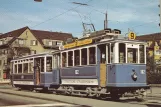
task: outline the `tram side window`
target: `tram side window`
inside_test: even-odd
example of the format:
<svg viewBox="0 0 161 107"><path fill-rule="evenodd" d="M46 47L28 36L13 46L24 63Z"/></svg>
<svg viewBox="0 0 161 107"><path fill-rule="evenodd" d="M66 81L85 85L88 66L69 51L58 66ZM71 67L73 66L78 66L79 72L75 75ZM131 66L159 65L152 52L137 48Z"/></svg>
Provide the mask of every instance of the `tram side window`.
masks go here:
<svg viewBox="0 0 161 107"><path fill-rule="evenodd" d="M127 55L129 55L127 57L128 63L137 63L138 61L137 62L138 57L137 53L137 49L133 48L128 48L127 53L128 51Z"/></svg>
<svg viewBox="0 0 161 107"><path fill-rule="evenodd" d="M18 73L22 73L22 64L18 64Z"/></svg>
<svg viewBox="0 0 161 107"><path fill-rule="evenodd" d="M17 64L15 64L14 67L14 73L17 73Z"/></svg>
<svg viewBox="0 0 161 107"><path fill-rule="evenodd" d="M111 60L111 63L114 63L114 53L113 52L114 44L111 44L111 50L110 48L111 52L110 56Z"/></svg>
<svg viewBox="0 0 161 107"><path fill-rule="evenodd" d="M74 58L76 59L74 60L75 62L76 67L78 65L80 65L80 50L75 50L74 53L75 57Z"/></svg>
<svg viewBox="0 0 161 107"><path fill-rule="evenodd" d="M110 50L110 45L108 44L107 48L108 46L108 63L110 63L111 53L110 55L111 48Z"/></svg>
<svg viewBox="0 0 161 107"><path fill-rule="evenodd" d="M82 65L87 65L87 48L84 49L83 48L81 52L82 56L82 61L81 59L82 63L81 61Z"/></svg>
<svg viewBox="0 0 161 107"><path fill-rule="evenodd" d="M56 68L60 67L60 54L57 54L53 56L54 58L53 57L54 64L53 62L54 66L53 64L54 68Z"/></svg>
<svg viewBox="0 0 161 107"><path fill-rule="evenodd" d="M69 51L68 54L68 66L73 66L73 51Z"/></svg>
<svg viewBox="0 0 161 107"><path fill-rule="evenodd" d="M126 60L125 54L126 50L125 52L125 44L123 43L119 43L119 62L121 63L125 63L125 58Z"/></svg>
<svg viewBox="0 0 161 107"><path fill-rule="evenodd" d="M28 63L24 63L23 66L23 71L24 73L28 73Z"/></svg>
<svg viewBox="0 0 161 107"><path fill-rule="evenodd" d="M34 68L33 62L30 62L29 65L29 73L32 73L33 71L33 66Z"/></svg>
<svg viewBox="0 0 161 107"><path fill-rule="evenodd" d="M140 45L139 47L140 57L140 63L145 63L145 58L144 45Z"/></svg>
<svg viewBox="0 0 161 107"><path fill-rule="evenodd" d="M90 47L89 50L89 64L96 64L96 55L95 57L96 53L95 47Z"/></svg>
<svg viewBox="0 0 161 107"><path fill-rule="evenodd" d="M67 61L66 52L65 52L63 53L62 54L62 67L66 67L67 65Z"/></svg>
<svg viewBox="0 0 161 107"><path fill-rule="evenodd" d="M52 57L47 57L46 60L46 70L47 72L51 72L52 70Z"/></svg>

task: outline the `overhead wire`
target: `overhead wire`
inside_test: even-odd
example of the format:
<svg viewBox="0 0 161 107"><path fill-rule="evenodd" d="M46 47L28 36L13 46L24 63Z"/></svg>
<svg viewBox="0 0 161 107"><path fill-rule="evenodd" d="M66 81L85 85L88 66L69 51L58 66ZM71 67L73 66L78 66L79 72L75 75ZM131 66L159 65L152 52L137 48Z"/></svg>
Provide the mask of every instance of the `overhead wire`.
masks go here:
<svg viewBox="0 0 161 107"><path fill-rule="evenodd" d="M54 19L65 14L66 13L79 7L83 5L78 5L80 6L77 6L73 8L69 9L66 11L62 13L51 18L44 21L33 26L30 28L33 28L42 24L49 21ZM89 2L93 0L89 0L88 2L84 2L87 3Z"/></svg>

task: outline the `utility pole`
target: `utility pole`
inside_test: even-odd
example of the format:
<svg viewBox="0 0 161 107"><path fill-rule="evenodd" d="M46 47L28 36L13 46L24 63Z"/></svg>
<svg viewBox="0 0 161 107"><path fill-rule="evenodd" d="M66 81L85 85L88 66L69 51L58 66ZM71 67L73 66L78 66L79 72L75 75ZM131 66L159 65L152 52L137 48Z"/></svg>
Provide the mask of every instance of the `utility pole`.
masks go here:
<svg viewBox="0 0 161 107"><path fill-rule="evenodd" d="M106 10L105 16L104 25L104 29L107 29L108 27L108 21L107 17L108 19L107 15L107 11Z"/></svg>
<svg viewBox="0 0 161 107"><path fill-rule="evenodd" d="M160 17L161 13L161 0L159 0L159 5L158 6L160 10L159 16L160 20L159 26L161 31L161 15Z"/></svg>

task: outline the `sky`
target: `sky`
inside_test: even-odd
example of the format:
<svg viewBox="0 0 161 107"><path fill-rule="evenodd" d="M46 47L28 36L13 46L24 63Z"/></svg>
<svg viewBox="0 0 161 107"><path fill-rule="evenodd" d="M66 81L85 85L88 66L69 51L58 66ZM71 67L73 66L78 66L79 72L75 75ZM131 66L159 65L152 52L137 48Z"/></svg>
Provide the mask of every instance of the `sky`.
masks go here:
<svg viewBox="0 0 161 107"><path fill-rule="evenodd" d="M17 29L27 26L31 29L42 30L57 32L63 32L72 33L73 36L80 37L82 36L83 30L82 22L87 23L93 23L96 31L104 29L104 24L105 14L106 10L108 14L108 27L112 29L120 29L123 35L126 35L128 31L128 28L139 36L140 35L155 33L160 32L159 23L160 23L159 14L160 10L158 6L160 0L42 0L42 2L36 2L33 0L0 0L0 33L5 33ZM89 5L83 5L75 4L72 2L76 2L88 4Z"/></svg>

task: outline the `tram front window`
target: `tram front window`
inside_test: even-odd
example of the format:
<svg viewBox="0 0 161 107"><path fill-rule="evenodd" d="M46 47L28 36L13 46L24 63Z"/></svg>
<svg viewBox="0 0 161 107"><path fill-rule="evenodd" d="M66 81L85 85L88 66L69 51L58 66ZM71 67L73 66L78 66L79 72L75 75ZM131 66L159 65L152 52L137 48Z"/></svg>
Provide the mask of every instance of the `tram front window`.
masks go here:
<svg viewBox="0 0 161 107"><path fill-rule="evenodd" d="M127 62L130 63L138 63L138 54L137 49L133 48L128 48L127 53Z"/></svg>
<svg viewBox="0 0 161 107"><path fill-rule="evenodd" d="M125 63L125 57L126 59L125 55L125 51L126 53L125 48L125 44L123 43L119 43L119 63Z"/></svg>

